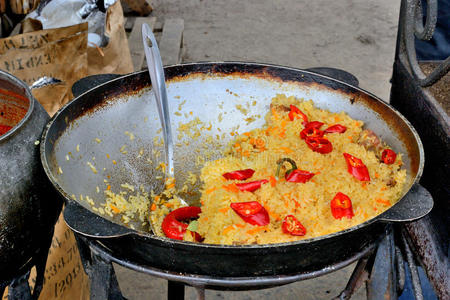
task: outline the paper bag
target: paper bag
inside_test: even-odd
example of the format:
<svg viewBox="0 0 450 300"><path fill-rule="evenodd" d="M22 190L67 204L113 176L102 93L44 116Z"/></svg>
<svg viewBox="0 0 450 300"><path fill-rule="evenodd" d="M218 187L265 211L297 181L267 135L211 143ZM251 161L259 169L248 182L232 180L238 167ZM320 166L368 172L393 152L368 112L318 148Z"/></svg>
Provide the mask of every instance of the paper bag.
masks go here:
<svg viewBox="0 0 450 300"><path fill-rule="evenodd" d="M127 40L126 34L124 28L124 20L122 7L120 1L116 1L116 3L109 7L107 11L105 30L105 35L109 37L109 42L106 46L101 48L93 47L88 47L87 51L88 55L88 75L111 73L116 74L124 74L133 72L133 66Z"/></svg>
<svg viewBox="0 0 450 300"><path fill-rule="evenodd" d="M0 68L12 74L21 79L30 85L42 77L54 78L60 81L56 88L49 86L38 89L32 91L36 98L50 114L54 114L56 110L71 99L71 87L73 83L87 75L87 31L88 27L87 22L69 27L36 31L22 34L2 39L0 39Z"/></svg>
<svg viewBox="0 0 450 300"><path fill-rule="evenodd" d="M43 300L52 299L70 300L72 299L89 300L89 279L84 271L79 254L76 242L72 231L68 228L63 219L63 215L61 214L55 226L55 231L46 266L45 275L45 281L39 299Z"/></svg>

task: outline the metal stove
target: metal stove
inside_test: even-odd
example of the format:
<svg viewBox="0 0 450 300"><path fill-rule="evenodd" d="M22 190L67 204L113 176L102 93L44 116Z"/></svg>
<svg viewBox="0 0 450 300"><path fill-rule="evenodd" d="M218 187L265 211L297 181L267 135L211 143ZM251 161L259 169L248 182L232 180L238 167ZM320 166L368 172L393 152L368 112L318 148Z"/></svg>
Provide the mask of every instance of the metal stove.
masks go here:
<svg viewBox="0 0 450 300"><path fill-rule="evenodd" d="M272 276L244 277L216 277L174 272L163 270L128 260L116 255L99 241L76 235L77 241L84 267L91 280L91 300L103 299L118 300L125 299L120 291L112 264L113 262L131 270L168 280L168 288L167 299L184 299L184 291L186 285L194 287L197 293L197 299L205 299L205 289L226 290L253 290L274 287L321 276L341 269L356 261L356 266L345 288L335 299L349 299L366 282L368 299L397 299L397 295L401 294L405 285L405 269L409 270L409 275L416 299L423 299L421 284L411 248L408 244L405 229L399 228L389 228L385 236L379 243L369 245L360 252L356 253L351 257L343 261L339 261L322 269L305 272ZM407 268L404 267L405 262L403 254L405 252Z"/></svg>

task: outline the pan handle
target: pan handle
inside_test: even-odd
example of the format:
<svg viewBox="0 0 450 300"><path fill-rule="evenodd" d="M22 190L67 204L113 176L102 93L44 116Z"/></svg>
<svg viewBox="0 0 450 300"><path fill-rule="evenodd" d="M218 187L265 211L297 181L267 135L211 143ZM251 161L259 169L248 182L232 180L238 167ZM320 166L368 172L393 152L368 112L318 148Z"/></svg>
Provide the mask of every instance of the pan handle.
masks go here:
<svg viewBox="0 0 450 300"><path fill-rule="evenodd" d="M113 74L100 74L96 75L92 75L82 78L75 82L72 86L72 93L74 97L78 97L78 96L95 87L106 82L110 81L119 77L123 76L125 75Z"/></svg>
<svg viewBox="0 0 450 300"><path fill-rule="evenodd" d="M68 200L63 212L65 222L73 231L87 237L96 238L114 238L130 234L134 232L133 230L121 225L114 223L95 214L74 201Z"/></svg>
<svg viewBox="0 0 450 300"><path fill-rule="evenodd" d="M378 215L378 220L384 222L404 222L413 221L421 218L429 213L433 207L433 199L430 193L424 187L417 183L413 185L408 193L397 203L392 207L383 213L379 217Z"/></svg>
<svg viewBox="0 0 450 300"><path fill-rule="evenodd" d="M327 67L317 67L313 68L309 68L305 70L308 71L315 73L333 78L344 82L353 86L359 86L359 82L357 78L352 74L346 71L340 69Z"/></svg>

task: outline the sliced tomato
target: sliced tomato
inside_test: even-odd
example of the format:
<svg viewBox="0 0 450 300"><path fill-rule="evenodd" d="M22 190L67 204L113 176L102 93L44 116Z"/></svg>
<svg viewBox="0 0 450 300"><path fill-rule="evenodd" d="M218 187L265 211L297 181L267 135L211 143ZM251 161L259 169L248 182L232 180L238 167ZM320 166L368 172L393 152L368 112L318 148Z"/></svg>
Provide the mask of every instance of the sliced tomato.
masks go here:
<svg viewBox="0 0 450 300"><path fill-rule="evenodd" d="M291 215L287 215L284 219L282 225L282 231L285 233L297 236L304 236L306 233L306 229L295 216Z"/></svg>

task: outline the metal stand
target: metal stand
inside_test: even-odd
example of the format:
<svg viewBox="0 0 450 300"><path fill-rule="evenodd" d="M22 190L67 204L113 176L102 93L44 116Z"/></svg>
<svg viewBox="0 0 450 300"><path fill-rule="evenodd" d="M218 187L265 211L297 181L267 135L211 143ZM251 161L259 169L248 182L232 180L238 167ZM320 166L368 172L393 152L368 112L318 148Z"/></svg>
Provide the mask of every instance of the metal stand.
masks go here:
<svg viewBox="0 0 450 300"><path fill-rule="evenodd" d="M412 282L417 282L418 278L414 260L418 261L423 267L438 299L450 299L450 278L448 274L449 245L448 216L448 201L450 194L448 183L450 164L450 119L448 113L444 109L444 104L439 102L438 96L448 100L449 94L445 95L440 94L440 89L435 87L445 85L448 80L448 73L450 69L450 56L444 60L426 63L417 61L416 51L414 43L414 39L428 40L432 37L437 20L438 4L436 0L427 0L427 8L425 22L423 25L423 15L420 1L410 0L402 0L401 4L399 26L397 37L397 45L392 79L391 98L391 104L403 114L412 124L420 136L424 146L426 161L423 175L420 182L431 193L434 200L434 207L430 214L417 221L405 224L402 229L401 242L404 246L404 253L410 266ZM420 285L415 285L414 292L416 299L421 299ZM421 67L426 65L434 67L427 77Z"/></svg>
<svg viewBox="0 0 450 300"><path fill-rule="evenodd" d="M403 289L404 281L403 256L395 244L394 233L390 230L382 241L377 245L371 245L347 260L339 262L330 268L306 273L280 275L274 276L226 278L172 272L133 262L117 257L97 240L75 235L77 240L84 268L91 279L91 300L99 299L120 300L125 299L120 291L112 265L113 262L132 270L168 280L168 293L167 299L184 299L186 285L194 287L197 293L197 299L205 299L205 289L228 290L251 290L277 286L317 277L345 267L355 261L358 263L344 290L336 299L350 299L354 292L367 282L367 293L368 299L396 299ZM412 285L419 291L420 283L414 275ZM399 246L408 254L407 244L403 243ZM408 260L410 269L415 270L414 261Z"/></svg>
<svg viewBox="0 0 450 300"><path fill-rule="evenodd" d="M37 300L43 287L45 268L49 250L51 245L53 234L53 230L44 241L40 244L39 250L25 266L15 274L11 275L11 279L1 282L0 283L0 297L2 296L7 286L8 288L8 300ZM28 281L31 269L34 265L36 269L36 278L33 290L30 287Z"/></svg>

